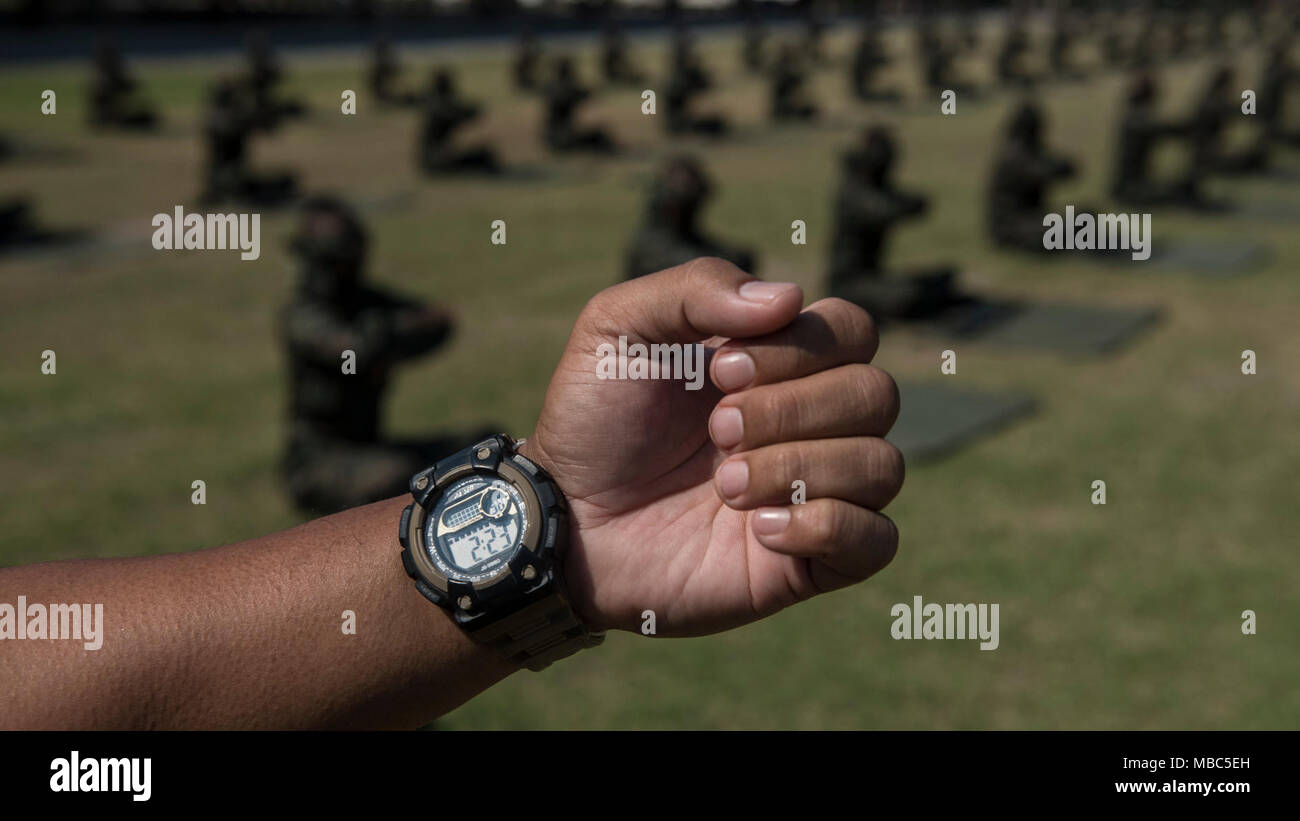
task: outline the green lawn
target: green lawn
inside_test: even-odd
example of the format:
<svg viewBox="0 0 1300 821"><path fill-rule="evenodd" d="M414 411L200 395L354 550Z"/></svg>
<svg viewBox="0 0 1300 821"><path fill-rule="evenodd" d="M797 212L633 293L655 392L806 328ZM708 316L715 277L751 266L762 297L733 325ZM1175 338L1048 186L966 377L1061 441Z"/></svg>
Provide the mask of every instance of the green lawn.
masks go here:
<svg viewBox="0 0 1300 821"><path fill-rule="evenodd" d="M738 121L739 137L719 144L688 141L714 175L718 194L706 217L719 234L760 247L763 276L794 279L819 296L839 154L861 124L878 117L896 125L904 151L897 179L932 195L933 218L900 230L891 249L898 263L956 260L970 284L992 292L1167 308L1163 323L1120 356L1078 361L962 345L954 385L1025 390L1040 397L1040 414L943 462L911 466L905 490L889 510L903 532L899 558L877 578L719 637L661 642L624 634L541 675L518 675L438 723L451 728L1300 728L1300 554L1295 535L1300 526L1300 409L1299 258L1294 226L1155 215L1155 234L1261 238L1274 244L1275 262L1253 277L1214 281L1012 256L992 251L983 236L981 203L988 160L1012 97L959 103L956 117L940 116L937 102L892 112L852 104L839 69L817 76L827 127L770 129L763 121L767 89L739 73L737 41L704 35L700 45L722 82L711 103ZM241 263L235 253L154 252L148 245L150 216L183 203L196 209L201 157L195 132L208 81L231 61L137 61L134 68L167 120L158 136L90 135L82 125L86 66L61 64L2 69L0 130L51 152L5 166L0 196L33 191L48 222L138 232L138 243L81 259L6 258L0 269L0 563L186 551L256 536L298 522L273 473L284 431L284 366L273 323L292 286L287 214L264 216L261 260ZM655 161L675 148L641 108L637 89L602 95L588 114L611 124L628 149L616 160L549 159L537 141L538 104L509 91L505 48L405 51L412 84L437 60L456 63L465 93L489 106L472 136L495 140L507 161L537 173L496 181L425 181L412 173L414 115L368 105L359 55L287 56L290 92L310 98L313 116L255 144L256 164L297 168L307 185L369 203L375 279L454 307L463 321L445 353L402 371L388 413L396 433L491 420L520 435L529 430L572 321L588 296L619 278L622 244L640 217L642 190ZM1051 142L1080 159L1086 171L1060 202L1103 202L1121 76L1045 90ZM892 641L890 607L917 594L929 602L999 602L1002 646L982 653L973 642ZM877 362L900 377L938 379L940 342L899 331L885 336ZM1204 64L1167 71L1171 111L1189 104ZM1283 182L1225 185L1241 196L1300 197ZM636 43L641 64L661 68L662 42ZM357 117L337 113L343 88L361 93ZM1258 352L1259 375L1243 377L1238 366L1243 348ZM39 114L40 91L58 91L58 115ZM809 245L790 245L791 220L807 221ZM492 220L508 221L508 245L489 244ZM58 352L58 376L40 375L42 350ZM1089 504L1092 480L1107 480L1108 505ZM190 505L192 480L207 481L208 505ZM1257 611L1259 635L1242 636L1240 613ZM850 45L845 33L830 40L839 55Z"/></svg>

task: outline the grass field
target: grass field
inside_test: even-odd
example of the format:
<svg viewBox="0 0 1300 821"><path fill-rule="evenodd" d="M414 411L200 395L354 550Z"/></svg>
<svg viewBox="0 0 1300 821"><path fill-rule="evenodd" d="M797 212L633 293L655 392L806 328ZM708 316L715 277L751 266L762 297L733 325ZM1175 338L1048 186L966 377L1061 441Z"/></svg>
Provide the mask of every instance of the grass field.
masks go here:
<svg viewBox="0 0 1300 821"><path fill-rule="evenodd" d="M506 161L536 173L499 180L426 181L413 173L415 116L368 104L359 53L286 55L287 91L310 100L313 116L255 144L255 164L296 168L309 190L334 190L368 207L376 280L454 307L462 322L445 353L402 371L387 416L397 434L494 420L520 436L530 429L573 318L590 295L618 279L623 243L640 218L644 185L657 159L685 146L702 156L718 187L705 221L722 236L759 246L764 277L796 280L819 297L839 155L861 124L880 118L895 125L903 146L899 182L933 195L931 219L899 230L891 254L899 264L955 260L969 283L991 292L1167 309L1162 324L1118 356L1085 361L960 346L956 385L1024 390L1040 397L1039 415L941 462L910 467L906 488L889 510L903 533L899 558L877 578L720 637L660 642L625 633L540 675L517 675L438 723L449 728L1300 728L1300 504L1300 336L1297 226L1156 214L1155 236L1250 237L1271 242L1276 258L1260 273L1234 280L1200 279L1000 254L983 238L982 194L990 156L1012 97L959 103L957 116L940 116L937 101L890 111L851 103L841 69L822 71L815 84L829 121L823 127L768 127L765 85L741 75L734 35L702 36L702 52L721 80L709 103L738 122L734 141L670 143L631 90L603 94L587 114L612 126L627 150L617 159L548 158L537 139L540 104L510 92L505 47L407 50L407 83L422 82L434 61L454 61L466 96L486 103L488 114L467 137L494 140ZM291 215L264 216L261 260L241 263L234 253L153 252L148 243L150 216L182 204L197 210L201 155L196 130L209 80L234 60L137 61L134 69L167 121L157 136L90 135L83 126L84 64L0 68L0 130L49 152L5 166L0 196L32 191L47 222L139 236L138 241L86 257L9 257L0 264L0 564L192 550L257 536L298 522L273 472L284 435L285 371L273 324L295 276L285 245ZM1085 171L1060 202L1104 202L1121 75L1045 89L1050 142L1080 159ZM982 653L973 642L892 641L890 607L917 595L929 602L1000 602L1001 648ZM877 362L901 378L938 378L940 342L895 330L884 338ZM1206 66L1195 62L1165 72L1171 111L1187 106ZM1293 182L1227 184L1225 194L1300 199ZM663 41L635 43L641 65L662 68ZM339 93L358 89L359 114L339 115ZM38 113L43 88L58 90L58 115ZM1243 376L1239 360L1244 348L1258 352L1259 374ZM492 220L507 220L508 245L489 244ZM40 375L42 350L57 351L58 376ZM808 245L790 244L791 220L808 222ZM189 503L193 479L207 481L207 506ZM1092 480L1108 482L1108 504L1090 504ZM1241 635L1241 612L1257 611L1259 634ZM830 38L831 52L842 57L851 43L847 31ZM1255 56L1240 55L1245 78L1254 77ZM591 78L590 45L578 48ZM914 83L905 63L894 80Z"/></svg>

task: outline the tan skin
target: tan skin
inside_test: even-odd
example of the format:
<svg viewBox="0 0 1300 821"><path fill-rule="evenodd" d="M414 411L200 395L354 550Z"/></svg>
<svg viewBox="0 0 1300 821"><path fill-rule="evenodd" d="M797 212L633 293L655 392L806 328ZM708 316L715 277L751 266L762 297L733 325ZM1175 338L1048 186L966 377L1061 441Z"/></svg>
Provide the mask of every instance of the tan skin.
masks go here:
<svg viewBox="0 0 1300 821"><path fill-rule="evenodd" d="M890 376L869 365L878 341L867 314L840 300L822 300L802 310L802 292L794 285L758 282L725 261L703 259L609 288L593 298L578 318L524 452L550 472L570 501L572 545L564 564L577 614L594 630L638 630L642 611L655 610L659 636L703 635L749 623L811 596L865 579L889 563L897 548L897 530L880 511L900 489L904 466L896 449L882 439L898 413L898 393ZM399 563L395 529L405 497L338 513L277 534L209 550L150 558L56 562L0 570L0 602L103 602L106 628L102 649L87 652L79 641L0 641L0 726L11 728L412 728L444 714L517 669L463 635L444 612L419 596ZM715 352L704 389L687 392L680 381L612 381L597 378L597 346L621 335L631 342L703 342ZM356 613L357 635L344 635L339 626L345 609ZM790 505L794 480L806 484L807 503ZM738 483L733 463L745 463L748 482Z"/></svg>

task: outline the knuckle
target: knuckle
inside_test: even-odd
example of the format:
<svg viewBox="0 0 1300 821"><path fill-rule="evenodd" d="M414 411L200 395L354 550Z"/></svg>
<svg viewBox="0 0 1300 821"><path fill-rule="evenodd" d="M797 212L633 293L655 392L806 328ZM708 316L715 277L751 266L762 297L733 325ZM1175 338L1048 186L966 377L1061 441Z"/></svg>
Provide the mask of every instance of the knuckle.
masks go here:
<svg viewBox="0 0 1300 821"><path fill-rule="evenodd" d="M761 411L765 420L764 426L772 440L781 442L797 439L806 415L799 392L790 386L782 384L773 386L763 394Z"/></svg>
<svg viewBox="0 0 1300 821"><path fill-rule="evenodd" d="M900 534L897 524L889 517L882 514L878 514L883 521L882 545L887 548L887 552L883 555L884 560L882 566L891 562L896 555L900 544Z"/></svg>
<svg viewBox="0 0 1300 821"><path fill-rule="evenodd" d="M577 324L596 329L611 325L615 322L614 318L618 312L618 307L623 301L617 293L622 284L605 288L590 297L580 312Z"/></svg>
<svg viewBox="0 0 1300 821"><path fill-rule="evenodd" d="M866 382L866 406L875 409L884 423L886 431L892 427L896 421L901 407L901 397L896 381L888 372L873 366L866 366L869 370Z"/></svg>
<svg viewBox="0 0 1300 821"><path fill-rule="evenodd" d="M842 507L830 500L826 500L826 504L820 504L812 512L811 521L809 525L809 535L819 543L825 545L829 545L842 533L844 513Z"/></svg>
<svg viewBox="0 0 1300 821"><path fill-rule="evenodd" d="M873 469L874 479L887 500L892 500L901 490L904 481L905 471L905 465L904 458L900 450L893 444L883 439L878 439L871 462Z"/></svg>
<svg viewBox="0 0 1300 821"><path fill-rule="evenodd" d="M729 261L715 256L702 256L689 261L682 266L686 275L693 280L714 280L722 278L733 278L738 274L743 274L738 267Z"/></svg>
<svg viewBox="0 0 1300 821"><path fill-rule="evenodd" d="M771 455L771 469L766 472L772 484L779 490L783 491L793 480L800 479L807 481L808 477L805 474L805 461L799 447L786 446L776 448Z"/></svg>
<svg viewBox="0 0 1300 821"><path fill-rule="evenodd" d="M892 425L892 392L894 388L888 374L873 366L861 363L844 366L846 389L842 395L851 403L855 418L870 421L877 417L889 417Z"/></svg>
<svg viewBox="0 0 1300 821"><path fill-rule="evenodd" d="M636 325L635 290L625 287L632 283L622 283L603 289L588 299L574 324L573 339L604 341L612 340L621 335L631 334Z"/></svg>
<svg viewBox="0 0 1300 821"><path fill-rule="evenodd" d="M860 348L866 351L866 360L871 359L877 350L879 343L879 335L876 323L869 313L859 306L844 299L831 297L821 301L824 305L822 311L832 322L832 326L836 328L842 344L849 348Z"/></svg>

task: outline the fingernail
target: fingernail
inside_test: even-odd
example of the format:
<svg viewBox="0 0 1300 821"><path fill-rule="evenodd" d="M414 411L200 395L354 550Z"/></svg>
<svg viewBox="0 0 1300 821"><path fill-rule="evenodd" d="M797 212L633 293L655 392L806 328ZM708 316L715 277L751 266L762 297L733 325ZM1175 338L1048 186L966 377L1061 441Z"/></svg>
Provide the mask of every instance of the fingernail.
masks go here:
<svg viewBox="0 0 1300 821"><path fill-rule="evenodd" d="M763 536L772 536L777 535L785 531L789 524L791 517L790 511L785 508L761 508L751 516L751 526L754 533Z"/></svg>
<svg viewBox="0 0 1300 821"><path fill-rule="evenodd" d="M717 472L717 480L719 489L725 498L734 499L743 493L748 486L749 474L747 462L741 459L724 463Z"/></svg>
<svg viewBox="0 0 1300 821"><path fill-rule="evenodd" d="M798 287L796 284L784 282L769 282L758 280L754 280L745 283L740 287L738 292L741 297L749 301L760 303L766 303L791 290Z"/></svg>
<svg viewBox="0 0 1300 821"><path fill-rule="evenodd" d="M755 364L751 356L744 352L731 352L715 358L714 371L716 382L721 389L728 392L744 387L754 380L755 372Z"/></svg>
<svg viewBox="0 0 1300 821"><path fill-rule="evenodd" d="M729 449L739 444L743 438L743 417L741 411L734 407L725 407L715 411L710 420L710 430L713 441L719 448Z"/></svg>

